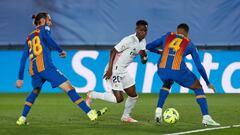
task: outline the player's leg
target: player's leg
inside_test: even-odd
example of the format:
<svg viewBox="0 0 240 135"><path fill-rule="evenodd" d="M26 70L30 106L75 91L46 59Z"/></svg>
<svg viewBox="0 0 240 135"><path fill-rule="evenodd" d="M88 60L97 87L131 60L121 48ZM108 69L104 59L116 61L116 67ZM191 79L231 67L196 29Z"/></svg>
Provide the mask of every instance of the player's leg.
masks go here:
<svg viewBox="0 0 240 135"><path fill-rule="evenodd" d="M157 123L162 123L162 109L165 102L169 94L169 92L173 83L173 81L168 80L164 80L163 83L163 85L161 89L160 90L159 97L156 110L155 113L155 119Z"/></svg>
<svg viewBox="0 0 240 135"><path fill-rule="evenodd" d="M137 120L133 119L130 115L137 101L138 97L137 92L136 94L135 79L134 81L132 77L131 77L129 73L127 73L122 76L122 85L124 90L128 96L126 102L125 101L125 106L123 114L121 118L122 121L125 122L138 122Z"/></svg>
<svg viewBox="0 0 240 135"><path fill-rule="evenodd" d="M193 90L196 98L196 100L200 107L202 113L203 119L203 124L212 125L220 125L214 121L209 115L208 110L208 106L205 94L203 90L202 86L197 78L191 71L187 70L181 72L181 78L178 78L176 81L176 82L185 87L189 88ZM206 118L208 121L209 122L205 122Z"/></svg>
<svg viewBox="0 0 240 135"><path fill-rule="evenodd" d="M171 81L170 75L169 71L168 71L164 69L158 69L158 72L157 72L160 79L162 80L163 84L162 88L160 90L157 106L156 110L155 111L155 121L160 124L162 123L162 109L165 102L169 94L170 89L173 83L173 81Z"/></svg>
<svg viewBox="0 0 240 135"><path fill-rule="evenodd" d="M193 89L195 94L196 100L200 107L202 114L203 118L202 122L205 126L208 125L219 126L220 124L214 121L211 117L208 112L208 106L205 94L201 85L198 79L196 79L194 83L189 87L192 89Z"/></svg>
<svg viewBox="0 0 240 135"><path fill-rule="evenodd" d="M111 90L113 91L99 92L93 91L89 91L87 94L86 102L89 107L92 103L92 99L98 99L109 102L116 103L120 103L121 101L121 100L120 96L116 96L120 94L117 93L117 95L115 94L114 93L115 90ZM118 97L120 98L115 98Z"/></svg>
<svg viewBox="0 0 240 135"><path fill-rule="evenodd" d="M95 110L91 110L86 104L86 103L80 95L79 96L75 89L70 83L67 79L59 70L55 69L51 69L46 71L45 71L41 73L41 76L46 78L46 80L50 82L53 88L58 87L65 91L69 97L72 101L73 102L79 106L87 115L90 119L91 120L96 120L98 116L97 112ZM99 115L101 115L101 111L100 110Z"/></svg>
<svg viewBox="0 0 240 135"><path fill-rule="evenodd" d="M41 79L39 76L36 75L32 76L32 85L34 89L32 91L28 96L25 101L24 107L22 113L21 118L20 116L16 123L18 125L26 125L27 123L26 119L28 114L29 114L30 110L36 99L40 93L42 85L44 84L45 80Z"/></svg>
<svg viewBox="0 0 240 135"><path fill-rule="evenodd" d="M72 101L74 103L80 107L87 115L92 121L97 119L98 116L96 111L95 110L91 110L91 108L87 106L86 102L83 99L76 91L74 87L73 88L69 81L65 81L65 82L59 85L58 87L65 91L69 97Z"/></svg>
<svg viewBox="0 0 240 135"><path fill-rule="evenodd" d="M123 95L122 89L123 91L122 82L122 77L118 76L120 75L114 74L113 74L110 79L106 81L107 89L107 91L106 92L102 92L90 91L87 93L87 96L86 101L88 105L90 105L92 101L92 99L98 99L109 102L116 103L120 103L124 100Z"/></svg>
<svg viewBox="0 0 240 135"><path fill-rule="evenodd" d="M130 115L137 101L138 97L137 92L136 94L136 89L135 84L129 87L124 89L124 90L128 96L127 101L126 99L124 111L122 116L121 119L124 122L138 122L137 120L133 119Z"/></svg>

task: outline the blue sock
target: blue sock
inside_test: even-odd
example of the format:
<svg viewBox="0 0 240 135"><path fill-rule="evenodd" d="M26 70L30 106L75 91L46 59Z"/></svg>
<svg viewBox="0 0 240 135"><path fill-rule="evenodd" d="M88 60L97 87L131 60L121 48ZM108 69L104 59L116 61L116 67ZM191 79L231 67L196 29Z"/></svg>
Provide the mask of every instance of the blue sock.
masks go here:
<svg viewBox="0 0 240 135"><path fill-rule="evenodd" d="M208 106L207 102L206 97L202 88L199 89L195 90L194 90L197 102L199 105L201 109L202 115L208 115Z"/></svg>
<svg viewBox="0 0 240 135"><path fill-rule="evenodd" d="M85 101L76 93L75 89L73 89L67 92L68 95L74 103L75 103L86 113L87 113L92 110L87 106Z"/></svg>
<svg viewBox="0 0 240 135"><path fill-rule="evenodd" d="M38 95L38 94L31 92L27 98L26 99L26 100L22 114L22 116L27 117L28 114L31 108L31 107L33 104Z"/></svg>
<svg viewBox="0 0 240 135"><path fill-rule="evenodd" d="M164 87L160 90L159 98L157 106L158 107L162 108L169 93L169 89Z"/></svg>

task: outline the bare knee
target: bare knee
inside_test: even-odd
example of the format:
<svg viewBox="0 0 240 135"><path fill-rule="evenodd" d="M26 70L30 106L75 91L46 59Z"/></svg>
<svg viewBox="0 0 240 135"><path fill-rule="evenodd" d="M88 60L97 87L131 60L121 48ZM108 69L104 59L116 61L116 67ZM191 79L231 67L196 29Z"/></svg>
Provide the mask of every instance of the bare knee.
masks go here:
<svg viewBox="0 0 240 135"><path fill-rule="evenodd" d="M37 89L33 89L32 92L38 95L39 94L40 94L41 89L39 88L35 88Z"/></svg>
<svg viewBox="0 0 240 135"><path fill-rule="evenodd" d="M59 87L66 92L70 91L70 90L74 89L74 88L69 81L65 81L67 82L62 83Z"/></svg>
<svg viewBox="0 0 240 135"><path fill-rule="evenodd" d="M117 96L115 96L116 98L117 103L120 103L124 101L124 97L121 95Z"/></svg>
<svg viewBox="0 0 240 135"><path fill-rule="evenodd" d="M192 86L191 85L191 89L195 90L198 89L202 88L202 86L199 81L200 80L196 80Z"/></svg>

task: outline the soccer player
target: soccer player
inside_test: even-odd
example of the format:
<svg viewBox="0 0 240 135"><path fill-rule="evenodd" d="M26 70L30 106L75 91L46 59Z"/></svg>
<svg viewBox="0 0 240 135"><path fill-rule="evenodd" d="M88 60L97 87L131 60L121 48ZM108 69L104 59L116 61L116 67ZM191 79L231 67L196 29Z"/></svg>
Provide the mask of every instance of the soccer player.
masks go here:
<svg viewBox="0 0 240 135"><path fill-rule="evenodd" d="M56 49L59 53L60 58L66 58L66 52L61 49L52 38L50 34L51 34L50 26L52 26L51 18L49 14L44 12L40 12L35 16L33 16L34 22L33 22L36 27L35 30L28 35L24 48L24 51L21 60L19 73L18 78L16 82L16 87L20 89L23 85L23 80L24 70L27 58L29 57L30 62L29 71L32 79L32 83L33 89L26 99L26 100L22 114L19 118L16 123L18 125L24 125L28 124L26 120L28 114L31 108L39 94L41 90L42 86L46 81L50 82L53 88L58 87L65 91L72 101L78 105L87 115L92 122L98 118L98 115L102 115L106 110L106 107L99 111L93 110L88 107L82 97L77 94L74 87L70 83L66 77L53 65L51 57L51 48Z"/></svg>
<svg viewBox="0 0 240 135"><path fill-rule="evenodd" d="M158 62L158 70L157 72L159 76L163 83L160 93L158 102L155 114L155 118L156 122L161 123L162 121L162 108L167 97L170 89L173 83L175 82L182 86L189 88L193 90L195 94L197 102L200 106L203 117L202 122L204 125L208 125L219 126L220 124L216 122L212 119L208 113L208 107L206 97L202 87L199 81L195 75L188 69L185 63L185 57L190 53L198 70L201 75L205 81L209 88L215 90L214 86L210 83L206 74L205 70L200 61L197 49L188 37L189 28L187 24L182 23L177 26L177 33L170 32L158 39L148 44L147 44L146 48L152 52L162 54ZM161 52L159 48L163 50Z"/></svg>
<svg viewBox="0 0 240 135"><path fill-rule="evenodd" d="M136 22L136 33L135 33L124 38L112 49L110 53L110 57L107 70L106 71L104 75L104 78L108 81L106 81L108 88L107 92L102 93L94 91L89 91L87 95L86 102L90 105L92 101L90 100L95 99L100 99L106 101L115 103L119 103L123 102L124 98L123 95L123 91L125 91L128 96L127 100L126 100L124 112L121 118L121 121L126 122L138 122L137 120L133 119L130 115L131 112L136 103L138 97L136 92L135 83L135 82L129 74L127 70L127 66L128 67L130 63L132 63L137 55L140 54L141 60L141 61L144 65L147 61L147 54L145 50L146 44L145 36L146 36L148 28L148 23L144 20L140 20Z"/></svg>

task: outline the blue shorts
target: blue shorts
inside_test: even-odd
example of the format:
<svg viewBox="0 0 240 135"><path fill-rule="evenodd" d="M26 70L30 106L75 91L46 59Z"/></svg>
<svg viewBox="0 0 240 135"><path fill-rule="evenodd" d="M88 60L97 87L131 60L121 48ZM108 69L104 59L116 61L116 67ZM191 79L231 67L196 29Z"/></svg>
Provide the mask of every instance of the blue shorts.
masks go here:
<svg viewBox="0 0 240 135"><path fill-rule="evenodd" d="M178 70L164 69L159 68L158 70L158 74L160 78L163 82L164 87L170 88L173 83L175 82L184 87L190 88L194 83L197 79L197 77L188 69L187 68L182 70Z"/></svg>
<svg viewBox="0 0 240 135"><path fill-rule="evenodd" d="M32 77L32 85L34 89L39 88L37 89L41 89L43 84L44 84L46 80L47 81L51 83L52 88L53 88L57 87L63 83L68 80L59 70L55 68L50 68L52 69L47 69L39 73L35 73Z"/></svg>

